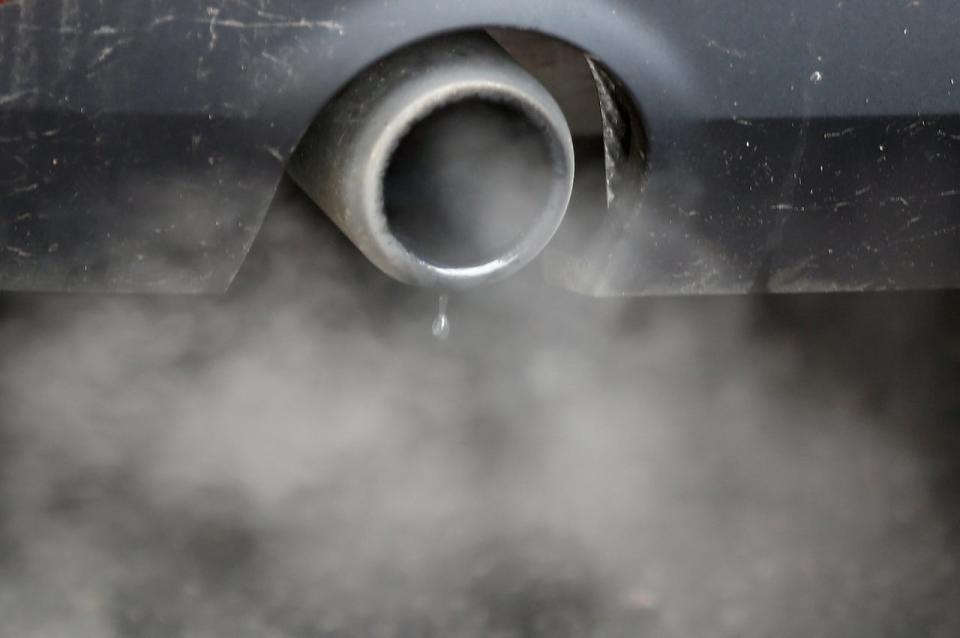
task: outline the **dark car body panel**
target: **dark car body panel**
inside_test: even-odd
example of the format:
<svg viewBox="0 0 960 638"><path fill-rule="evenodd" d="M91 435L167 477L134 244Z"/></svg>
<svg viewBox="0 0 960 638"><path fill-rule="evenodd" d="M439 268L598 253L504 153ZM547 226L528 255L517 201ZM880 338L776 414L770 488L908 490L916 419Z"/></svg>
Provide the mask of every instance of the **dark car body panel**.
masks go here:
<svg viewBox="0 0 960 638"><path fill-rule="evenodd" d="M930 288L960 286L960 7L950 1L546 0L217 0L201 4L188 0L34 0L0 4L0 289L213 292L226 290L251 246L297 141L324 104L363 68L409 42L447 31L492 26L532 29L572 43L597 59L636 106L646 145L644 165L632 167L616 210L597 210L595 223L580 245L544 260L553 280L584 292L607 295Z"/></svg>

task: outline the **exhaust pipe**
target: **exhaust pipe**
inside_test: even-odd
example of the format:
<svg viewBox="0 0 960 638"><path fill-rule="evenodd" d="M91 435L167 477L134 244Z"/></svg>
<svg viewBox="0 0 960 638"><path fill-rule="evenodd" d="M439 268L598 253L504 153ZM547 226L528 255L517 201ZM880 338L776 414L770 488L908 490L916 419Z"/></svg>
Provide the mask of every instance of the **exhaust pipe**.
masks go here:
<svg viewBox="0 0 960 638"><path fill-rule="evenodd" d="M385 273L404 283L447 290L461 290L502 279L521 269L541 252L558 229L570 200L574 171L573 144L564 115L547 90L508 56L490 37L479 34L445 36L410 47L379 63L355 80L323 110L300 144L288 167L288 173L369 259Z"/></svg>

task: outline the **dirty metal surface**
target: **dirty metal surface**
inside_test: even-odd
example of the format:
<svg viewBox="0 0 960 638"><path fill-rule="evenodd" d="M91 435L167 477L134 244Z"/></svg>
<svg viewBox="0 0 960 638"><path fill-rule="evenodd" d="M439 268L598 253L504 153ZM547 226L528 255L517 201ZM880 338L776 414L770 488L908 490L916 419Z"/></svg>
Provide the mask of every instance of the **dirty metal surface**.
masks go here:
<svg viewBox="0 0 960 638"><path fill-rule="evenodd" d="M0 21L0 289L219 292L229 285L259 229L288 156L320 107L364 67L415 39L456 29L499 26L537 30L578 46L599 60L638 106L650 161L634 181L644 186L629 209L594 212L602 229L570 257L579 277L552 276L567 286L597 295L924 288L960 286L960 251L956 250L960 180L959 11L948 1L856 3L669 0L558 0L454 2L306 0L212 1L33 0L2 3Z"/></svg>

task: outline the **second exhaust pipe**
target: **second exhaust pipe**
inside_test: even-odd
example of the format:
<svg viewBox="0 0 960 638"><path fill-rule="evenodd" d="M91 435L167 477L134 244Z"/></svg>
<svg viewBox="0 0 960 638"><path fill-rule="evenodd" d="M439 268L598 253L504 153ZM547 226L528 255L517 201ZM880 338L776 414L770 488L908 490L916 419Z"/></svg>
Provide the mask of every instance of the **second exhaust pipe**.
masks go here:
<svg viewBox="0 0 960 638"><path fill-rule="evenodd" d="M549 93L489 37L481 34L448 35L409 47L373 66L328 104L303 139L288 167L289 174L376 266L389 275L408 284L458 291L502 279L526 265L542 251L558 229L570 200L575 167L571 135L562 111Z"/></svg>

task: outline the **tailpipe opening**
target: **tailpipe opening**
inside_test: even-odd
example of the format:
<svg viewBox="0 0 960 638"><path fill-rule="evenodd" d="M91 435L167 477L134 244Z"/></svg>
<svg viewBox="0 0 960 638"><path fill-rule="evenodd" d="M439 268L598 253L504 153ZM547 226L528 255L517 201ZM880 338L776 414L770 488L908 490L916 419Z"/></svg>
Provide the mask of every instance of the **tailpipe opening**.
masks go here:
<svg viewBox="0 0 960 638"><path fill-rule="evenodd" d="M484 34L459 34L419 43L375 65L352 83L326 107L302 141L289 166L290 175L375 265L392 277L409 284L452 290L466 289L510 276L534 259L550 241L562 221L571 197L575 167L572 137L564 115L550 93L510 57L496 42Z"/></svg>

